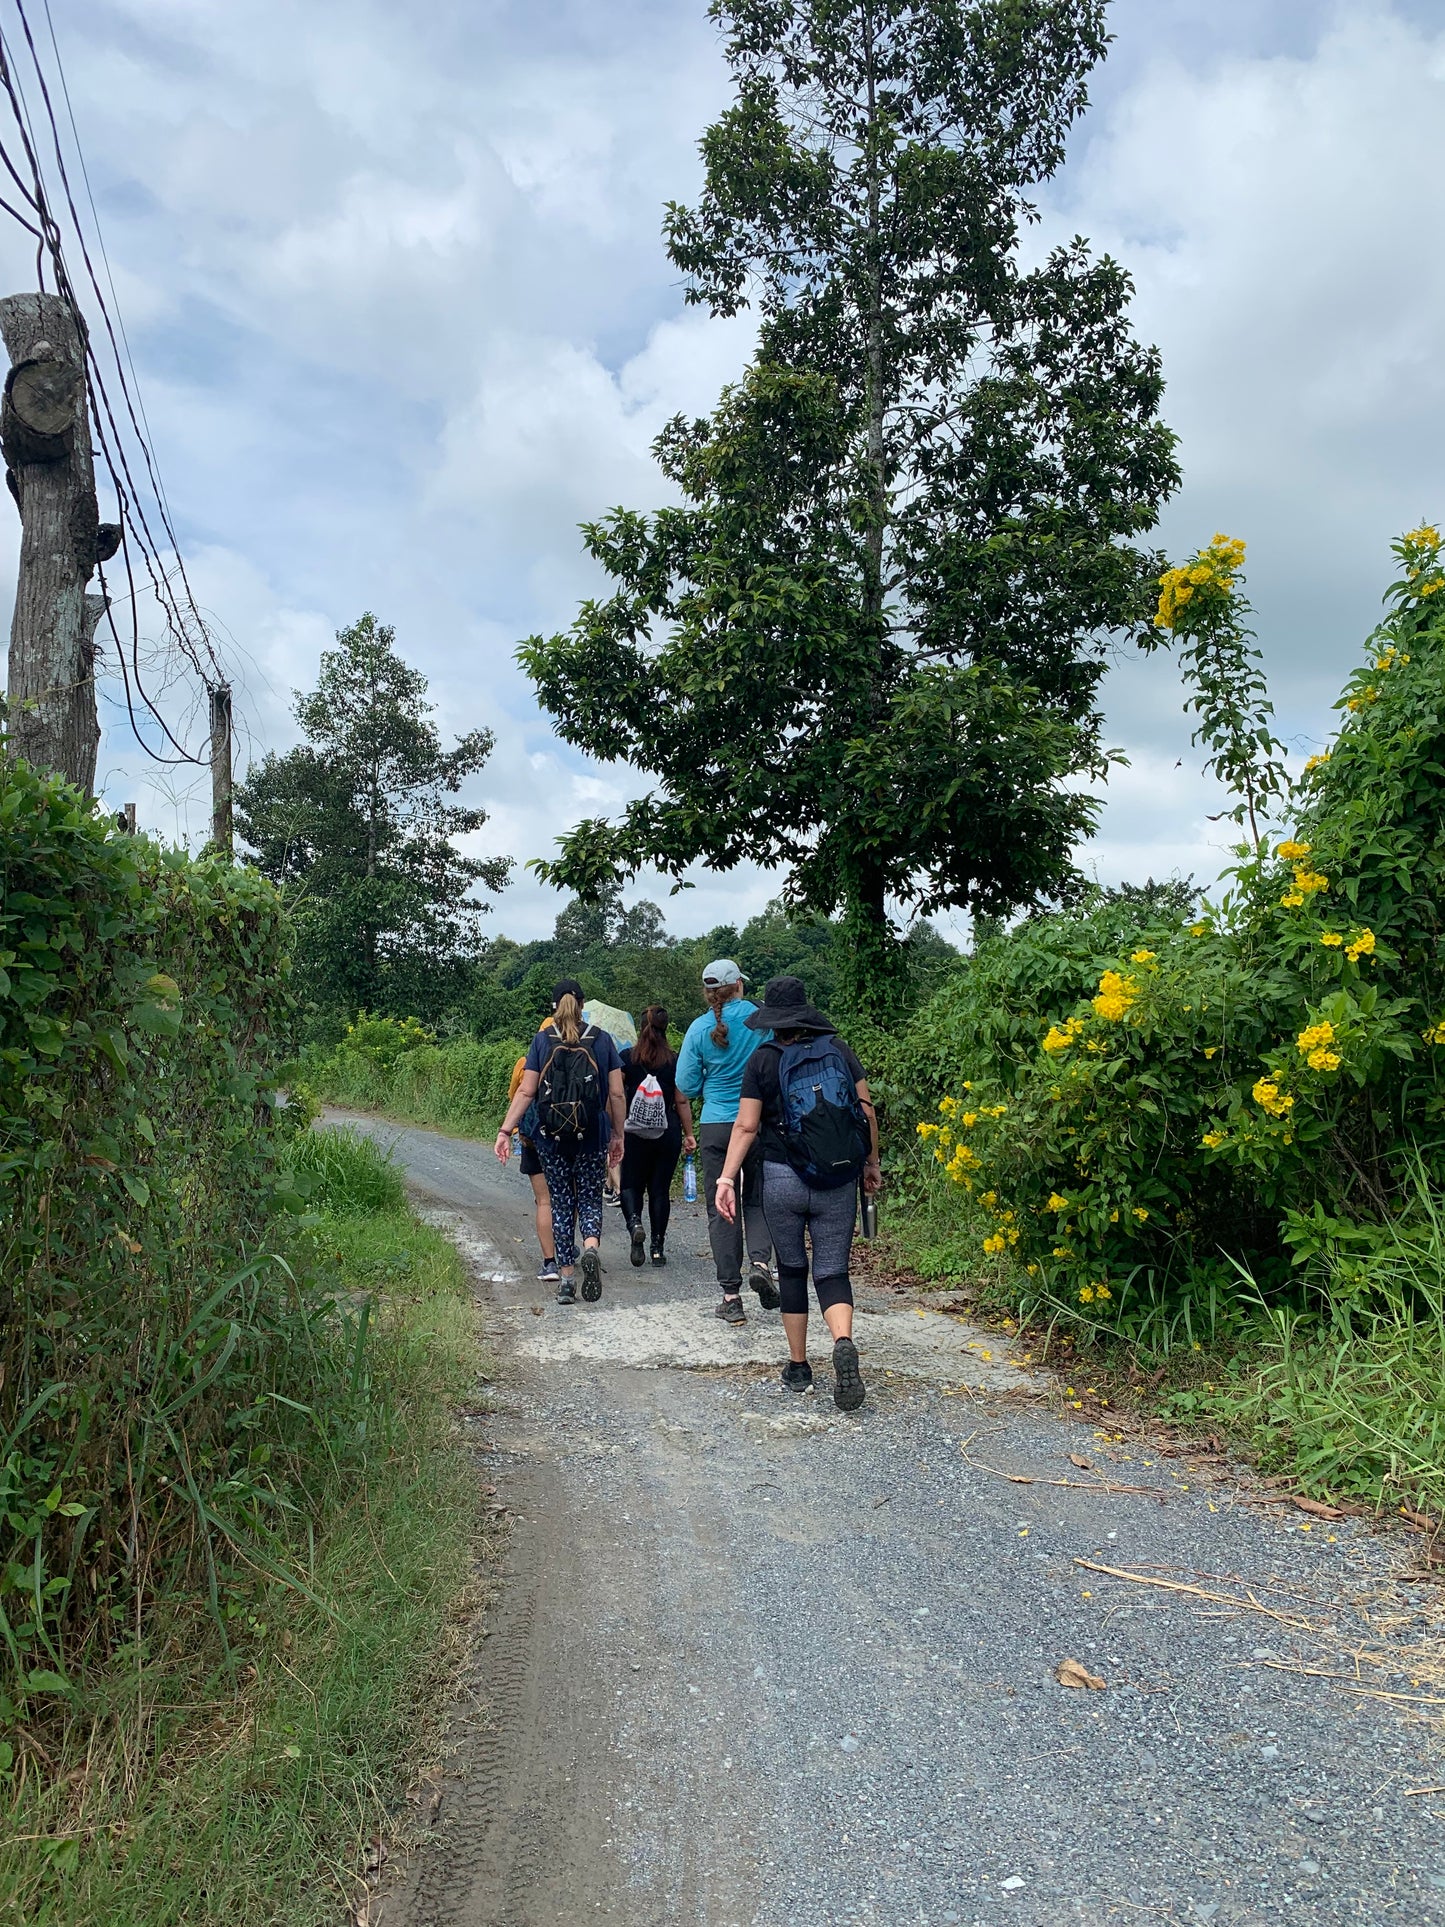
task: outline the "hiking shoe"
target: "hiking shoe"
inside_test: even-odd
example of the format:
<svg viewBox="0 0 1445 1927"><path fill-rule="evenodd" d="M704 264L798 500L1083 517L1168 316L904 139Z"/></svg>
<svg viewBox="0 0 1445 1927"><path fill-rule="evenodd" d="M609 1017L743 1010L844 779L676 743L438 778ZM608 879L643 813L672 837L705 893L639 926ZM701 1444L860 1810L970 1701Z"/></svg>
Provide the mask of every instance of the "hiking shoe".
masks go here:
<svg viewBox="0 0 1445 1927"><path fill-rule="evenodd" d="M832 1360L835 1377L834 1400L836 1407L843 1411L856 1411L864 1402L865 1390L860 1370L857 1350L852 1338L837 1339L833 1349Z"/></svg>
<svg viewBox="0 0 1445 1927"><path fill-rule="evenodd" d="M666 1265L667 1261L663 1248L659 1245L654 1245L651 1251L651 1262L654 1267L662 1267Z"/></svg>
<svg viewBox="0 0 1445 1927"><path fill-rule="evenodd" d="M811 1366L806 1360L800 1361L789 1360L782 1370L781 1381L783 1389L806 1394L813 1389L813 1374Z"/></svg>
<svg viewBox="0 0 1445 1927"><path fill-rule="evenodd" d="M761 1308L775 1311L780 1305L780 1295L770 1264L756 1259L752 1264L750 1278L751 1289L757 1294Z"/></svg>
<svg viewBox="0 0 1445 1927"><path fill-rule="evenodd" d="M559 1270L555 1257L541 1259L537 1277L540 1281L557 1283L559 1276Z"/></svg>
<svg viewBox="0 0 1445 1927"><path fill-rule="evenodd" d="M715 1308L715 1317L732 1325L743 1325L746 1321L746 1315L740 1297L728 1297L724 1296Z"/></svg>
<svg viewBox="0 0 1445 1927"><path fill-rule="evenodd" d="M581 1278L581 1296L585 1301L594 1302L601 1298L602 1286L602 1270L599 1252L593 1247L586 1247L582 1253L580 1262Z"/></svg>
<svg viewBox="0 0 1445 1927"><path fill-rule="evenodd" d="M563 1276L559 1274L556 1301L559 1305L575 1305L577 1301L574 1279L569 1276Z"/></svg>
<svg viewBox="0 0 1445 1927"><path fill-rule="evenodd" d="M632 1265L639 1268L643 1266L646 1241L644 1228L639 1224L632 1229L630 1257Z"/></svg>

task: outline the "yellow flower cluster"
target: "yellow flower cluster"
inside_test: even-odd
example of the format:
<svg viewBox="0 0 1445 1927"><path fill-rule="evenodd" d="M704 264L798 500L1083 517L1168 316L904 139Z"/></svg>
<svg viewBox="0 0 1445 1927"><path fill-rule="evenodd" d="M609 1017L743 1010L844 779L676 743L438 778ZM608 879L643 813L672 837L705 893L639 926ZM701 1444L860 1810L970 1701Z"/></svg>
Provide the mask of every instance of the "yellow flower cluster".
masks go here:
<svg viewBox="0 0 1445 1927"><path fill-rule="evenodd" d="M1211 543L1180 567L1166 571L1159 579L1160 594L1153 625L1164 630L1180 627L1181 613L1196 596L1227 597L1232 593L1234 579L1243 563L1246 545L1243 540L1216 533Z"/></svg>
<svg viewBox="0 0 1445 1927"><path fill-rule="evenodd" d="M1131 953L1130 961L1136 964L1146 965L1154 961L1157 953L1147 948L1142 948Z"/></svg>
<svg viewBox="0 0 1445 1927"><path fill-rule="evenodd" d="M1069 1049L1084 1026L1083 1020L1078 1018L1070 1018L1064 1026L1051 1025L1043 1040L1042 1049L1051 1054L1056 1054Z"/></svg>
<svg viewBox="0 0 1445 1927"><path fill-rule="evenodd" d="M1189 934L1196 937L1201 937L1209 933L1209 927L1207 923L1200 921L1189 926Z"/></svg>
<svg viewBox="0 0 1445 1927"><path fill-rule="evenodd" d="M1201 1140L1202 1147L1212 1149L1217 1147L1224 1142L1224 1133L1217 1131L1211 1131L1204 1134Z"/></svg>
<svg viewBox="0 0 1445 1927"><path fill-rule="evenodd" d="M1002 1233L995 1232L984 1238L982 1247L985 1254L991 1256L1001 1255L1005 1250L1007 1241Z"/></svg>
<svg viewBox="0 0 1445 1927"><path fill-rule="evenodd" d="M1411 659L1409 653L1402 653L1393 645L1389 645L1381 656L1376 659L1375 666L1377 671L1387 672L1395 666L1408 664Z"/></svg>
<svg viewBox="0 0 1445 1927"><path fill-rule="evenodd" d="M1282 1092L1275 1080L1262 1076L1253 1086L1252 1093L1255 1100L1270 1116L1284 1117L1294 1105L1294 1097L1286 1092Z"/></svg>
<svg viewBox="0 0 1445 1927"><path fill-rule="evenodd" d="M1081 1303L1087 1304L1096 1301L1109 1301L1112 1297L1112 1292L1106 1283L1098 1282L1082 1286L1079 1290L1078 1298Z"/></svg>
<svg viewBox="0 0 1445 1927"><path fill-rule="evenodd" d="M1310 896L1329 890L1329 879L1322 874L1305 869L1295 869L1293 886L1283 894L1280 900L1284 907L1300 907Z"/></svg>
<svg viewBox="0 0 1445 1927"><path fill-rule="evenodd" d="M1379 692L1375 685L1370 684L1359 695L1348 698L1345 706L1351 713L1356 713L1377 701L1379 697Z"/></svg>
<svg viewBox="0 0 1445 1927"><path fill-rule="evenodd" d="M1303 773L1307 775L1331 761L1331 752L1322 752L1310 756L1305 763Z"/></svg>
<svg viewBox="0 0 1445 1927"><path fill-rule="evenodd" d="M1051 1192L1046 1208L1049 1212L1059 1213L1069 1209L1069 1200L1056 1192Z"/></svg>
<svg viewBox="0 0 1445 1927"><path fill-rule="evenodd" d="M1150 1214L1147 1208L1136 1206L1133 1209L1133 1216L1141 1223L1145 1222L1149 1218Z"/></svg>
<svg viewBox="0 0 1445 1927"><path fill-rule="evenodd" d="M1326 931L1320 936L1320 941L1323 946L1333 948L1342 946L1344 940L1342 934L1336 931Z"/></svg>
<svg viewBox="0 0 1445 1927"><path fill-rule="evenodd" d="M1367 928L1359 933L1345 948L1345 955L1350 962L1357 963L1362 956L1374 956L1376 941L1373 931Z"/></svg>
<svg viewBox="0 0 1445 1927"><path fill-rule="evenodd" d="M1445 1046L1445 1017L1442 1017L1422 1034L1425 1042L1438 1046Z"/></svg>
<svg viewBox="0 0 1445 1927"><path fill-rule="evenodd" d="M1441 571L1441 531L1433 525L1423 525L1406 533L1399 546L1406 563L1406 576L1418 596L1425 597L1437 593L1445 584Z"/></svg>
<svg viewBox="0 0 1445 1927"><path fill-rule="evenodd" d="M1092 1007L1100 1017L1113 1021L1121 1020L1138 997L1138 983L1131 977L1126 977L1114 970L1106 970L1100 979L1099 992L1092 1000Z"/></svg>
<svg viewBox="0 0 1445 1927"><path fill-rule="evenodd" d="M1325 1020L1317 1024L1306 1027L1297 1036L1297 1047L1301 1054L1307 1054L1315 1048L1332 1043L1336 1039L1332 1023Z"/></svg>
<svg viewBox="0 0 1445 1927"><path fill-rule="evenodd" d="M1291 840L1285 841L1278 845L1276 855L1291 863L1301 861L1311 853L1312 845L1307 842Z"/></svg>

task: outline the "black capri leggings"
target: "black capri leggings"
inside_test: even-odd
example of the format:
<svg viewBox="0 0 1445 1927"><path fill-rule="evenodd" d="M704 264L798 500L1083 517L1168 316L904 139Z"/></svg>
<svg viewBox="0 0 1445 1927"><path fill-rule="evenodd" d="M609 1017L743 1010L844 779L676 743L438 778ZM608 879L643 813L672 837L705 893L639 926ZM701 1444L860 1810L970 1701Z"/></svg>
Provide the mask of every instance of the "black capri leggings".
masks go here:
<svg viewBox="0 0 1445 1927"><path fill-rule="evenodd" d="M848 1271L857 1207L857 1188L852 1183L829 1191L811 1188L790 1166L769 1161L763 1165L763 1208L773 1242L782 1312L786 1314L807 1313L808 1250L804 1232L811 1243L814 1289L821 1309L854 1302Z"/></svg>
<svg viewBox="0 0 1445 1927"><path fill-rule="evenodd" d="M643 1198L646 1194L652 1242L655 1248L661 1247L670 1219L670 1188L681 1150L682 1134L680 1121L675 1120L661 1138L644 1140L630 1133L625 1136L620 1181L621 1206L629 1230L641 1222Z"/></svg>

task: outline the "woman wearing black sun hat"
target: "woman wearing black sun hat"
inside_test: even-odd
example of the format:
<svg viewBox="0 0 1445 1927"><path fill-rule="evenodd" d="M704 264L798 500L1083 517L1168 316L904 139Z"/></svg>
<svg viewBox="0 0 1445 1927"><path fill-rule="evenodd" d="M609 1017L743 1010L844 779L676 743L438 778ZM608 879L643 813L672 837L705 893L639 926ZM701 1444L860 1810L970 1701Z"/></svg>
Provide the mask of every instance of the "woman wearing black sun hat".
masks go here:
<svg viewBox="0 0 1445 1927"><path fill-rule="evenodd" d="M790 1356L781 1378L789 1390L808 1391L813 1381L807 1355L809 1243L815 1295L833 1340L834 1399L840 1410L856 1410L864 1401L864 1387L853 1337L853 1298L849 1270L859 1184L871 1197L880 1187L877 1123L862 1065L825 1016L810 1004L802 980L786 975L768 981L761 1006L746 1019L748 1027L774 1035L751 1056L744 1072L740 1104L718 1188L718 1211L730 1221L737 1216L736 1178L755 1140L760 1138L763 1163L762 1203L773 1243L782 1315Z"/></svg>

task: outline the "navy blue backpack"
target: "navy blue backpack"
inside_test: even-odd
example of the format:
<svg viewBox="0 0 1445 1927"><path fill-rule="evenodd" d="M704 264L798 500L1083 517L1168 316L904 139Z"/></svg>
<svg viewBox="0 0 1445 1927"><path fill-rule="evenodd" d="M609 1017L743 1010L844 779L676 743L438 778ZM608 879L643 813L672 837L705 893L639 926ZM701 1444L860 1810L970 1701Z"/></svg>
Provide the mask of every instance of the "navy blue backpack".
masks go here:
<svg viewBox="0 0 1445 1927"><path fill-rule="evenodd" d="M847 1064L834 1037L825 1035L784 1046L780 1057L781 1135L791 1168L812 1188L827 1190L857 1182L871 1149L871 1130Z"/></svg>

